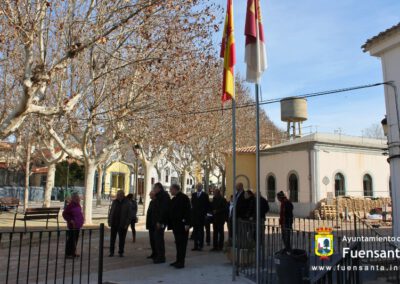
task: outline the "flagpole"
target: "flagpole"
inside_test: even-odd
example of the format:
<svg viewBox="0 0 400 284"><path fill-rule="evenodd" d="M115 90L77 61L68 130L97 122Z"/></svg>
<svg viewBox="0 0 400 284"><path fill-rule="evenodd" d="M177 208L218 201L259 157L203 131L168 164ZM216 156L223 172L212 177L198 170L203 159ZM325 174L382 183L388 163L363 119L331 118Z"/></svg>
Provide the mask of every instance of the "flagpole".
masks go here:
<svg viewBox="0 0 400 284"><path fill-rule="evenodd" d="M236 206L237 201L236 194L236 138L236 98L235 95L233 100L232 98L232 173L233 195L233 214L232 219L233 217L232 232L232 246L233 252L232 281L235 281L236 277L236 266L237 254L236 243L237 239L236 234L237 229ZM235 93L235 86L234 91Z"/></svg>
<svg viewBox="0 0 400 284"><path fill-rule="evenodd" d="M259 108L259 79L258 77L255 85L256 107L256 283L259 284L261 283L260 274L260 248L261 250L260 241L260 229L261 224L260 215L260 145ZM256 55L256 61L258 66L260 56L260 52L259 45L260 41L259 26L259 2L256 1L256 33L257 37L256 38L257 42Z"/></svg>
<svg viewBox="0 0 400 284"><path fill-rule="evenodd" d="M259 85L255 83L256 103L256 235L256 282L257 284L261 283L260 278L260 251L261 245L260 247L261 242L260 237L261 232L260 207L260 144L259 121Z"/></svg>

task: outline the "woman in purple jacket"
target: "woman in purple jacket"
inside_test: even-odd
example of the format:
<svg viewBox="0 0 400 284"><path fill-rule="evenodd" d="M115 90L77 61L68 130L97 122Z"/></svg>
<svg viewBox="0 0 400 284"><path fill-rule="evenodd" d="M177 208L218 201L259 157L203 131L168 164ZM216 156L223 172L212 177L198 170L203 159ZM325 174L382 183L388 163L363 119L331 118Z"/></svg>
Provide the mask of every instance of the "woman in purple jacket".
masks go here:
<svg viewBox="0 0 400 284"><path fill-rule="evenodd" d="M80 198L78 193L73 193L71 197L71 201L63 211L63 218L66 220L68 229L67 234L66 249L65 253L67 258L79 257L79 254L76 253L76 248L79 237L79 233L82 226L84 222L84 218L82 213L82 209L80 205Z"/></svg>

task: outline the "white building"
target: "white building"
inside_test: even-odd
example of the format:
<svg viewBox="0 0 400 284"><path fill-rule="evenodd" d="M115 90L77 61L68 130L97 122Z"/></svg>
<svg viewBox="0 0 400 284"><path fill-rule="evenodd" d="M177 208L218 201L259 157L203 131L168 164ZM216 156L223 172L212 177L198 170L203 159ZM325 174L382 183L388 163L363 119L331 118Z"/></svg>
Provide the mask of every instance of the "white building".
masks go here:
<svg viewBox="0 0 400 284"><path fill-rule="evenodd" d="M296 216L308 216L317 206L321 199L327 198L329 192L333 195L387 197L389 196L389 188L390 172L387 157L382 154L387 146L385 140L380 140L334 134L312 134L294 140L271 147L261 152L260 164L261 180L261 191L269 201L272 212L279 212L279 205L276 199L276 193L283 190L294 203L294 212Z"/></svg>
<svg viewBox="0 0 400 284"><path fill-rule="evenodd" d="M162 183L164 187L168 190L172 184L181 184L180 179L178 173L174 168L173 164L165 158L163 158L157 162L156 166L152 169L151 176L151 185L158 182ZM194 177L188 174L186 177L184 192L189 192L195 182Z"/></svg>

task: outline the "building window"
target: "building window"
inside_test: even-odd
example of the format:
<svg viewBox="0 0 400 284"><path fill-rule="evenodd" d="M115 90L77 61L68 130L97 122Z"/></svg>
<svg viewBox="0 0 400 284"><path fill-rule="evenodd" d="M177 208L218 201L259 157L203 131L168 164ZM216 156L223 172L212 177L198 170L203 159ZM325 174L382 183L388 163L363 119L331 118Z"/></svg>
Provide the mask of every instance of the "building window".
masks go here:
<svg viewBox="0 0 400 284"><path fill-rule="evenodd" d="M344 196L345 194L345 179L343 175L344 174L338 173L335 176L335 196Z"/></svg>
<svg viewBox="0 0 400 284"><path fill-rule="evenodd" d="M294 202L298 202L298 179L296 174L292 173L289 177L289 197L290 201Z"/></svg>
<svg viewBox="0 0 400 284"><path fill-rule="evenodd" d="M273 202L275 201L276 187L276 181L274 176L271 175L267 177L267 197L268 201Z"/></svg>
<svg viewBox="0 0 400 284"><path fill-rule="evenodd" d="M363 178L363 188L364 196L373 196L372 179L372 178L369 174L365 174Z"/></svg>

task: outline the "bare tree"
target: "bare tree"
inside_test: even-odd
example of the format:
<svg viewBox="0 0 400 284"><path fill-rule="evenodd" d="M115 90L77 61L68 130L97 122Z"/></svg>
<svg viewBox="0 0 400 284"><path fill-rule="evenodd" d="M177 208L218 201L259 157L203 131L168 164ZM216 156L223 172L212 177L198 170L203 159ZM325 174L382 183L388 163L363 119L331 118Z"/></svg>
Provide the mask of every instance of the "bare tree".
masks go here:
<svg viewBox="0 0 400 284"><path fill-rule="evenodd" d="M372 124L372 125L362 130L362 134L364 137L377 139L381 139L385 138L382 126L379 124Z"/></svg>

